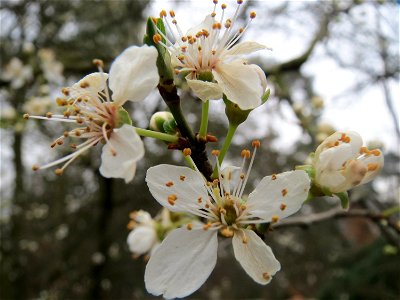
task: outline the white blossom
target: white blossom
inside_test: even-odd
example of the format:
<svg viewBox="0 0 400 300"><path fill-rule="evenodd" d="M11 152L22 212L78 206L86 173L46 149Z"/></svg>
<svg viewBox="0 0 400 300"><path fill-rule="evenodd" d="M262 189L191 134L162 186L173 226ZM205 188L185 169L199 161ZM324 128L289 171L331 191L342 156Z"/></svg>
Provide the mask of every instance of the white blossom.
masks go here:
<svg viewBox="0 0 400 300"><path fill-rule="evenodd" d="M243 153L244 160L241 168L233 167L227 167L223 170L218 172L218 179L211 183L206 181L199 171L188 168L163 164L150 168L147 172L146 180L152 195L160 204L174 212L183 212L192 214L207 220L207 224L201 225L191 223L170 233L151 257L146 268L145 277L146 290L155 295L162 295L166 298L184 297L196 291L205 281L213 270L217 259L218 231L223 237L231 238L235 257L250 277L258 283L266 285L280 268L280 264L274 256L270 248L248 226L252 224L275 222L298 211L308 195L310 181L306 171L293 171L265 177L261 181L247 199L243 197L245 187L254 158L255 150L253 154L248 171L244 172L245 160L251 156L248 150Z"/></svg>
<svg viewBox="0 0 400 300"><path fill-rule="evenodd" d="M244 110L255 108L261 104L261 98L265 92L267 83L265 74L259 66L247 63L243 56L269 47L250 41L237 43L247 29L250 23L256 16L255 12L250 12L250 19L245 27L234 30L239 15L240 7L243 1L237 1L238 5L232 18L224 18L226 5L222 4L222 16L218 18L216 12L217 2L216 0L214 11L205 17L204 21L190 29L184 36L175 17L175 13L171 10L172 26L167 18L167 14L164 10L159 14L167 26L168 31L172 34L175 43L171 42L159 29L157 34L153 39L168 49L171 54L173 65L177 73L183 72L188 74L185 78L192 91L202 100L220 99L224 93L229 100L237 104ZM176 35L171 27L175 27Z"/></svg>
<svg viewBox="0 0 400 300"><path fill-rule="evenodd" d="M18 89L25 85L25 83L32 79L33 78L33 74L32 67L29 65L24 65L22 61L18 58L17 57L13 57L10 61L5 67L5 68L1 73L1 77L4 81L8 81L11 82L11 87L15 89Z"/></svg>
<svg viewBox="0 0 400 300"><path fill-rule="evenodd" d="M355 132L350 131L348 132L336 132L324 140L317 148L315 154L313 161L313 165L315 170L315 180L316 184L322 187L327 188L333 193L337 193L344 192L354 187L368 182L374 179L382 168L384 163L384 159L382 153L379 149L368 150L363 144L361 136Z"/></svg>
<svg viewBox="0 0 400 300"><path fill-rule="evenodd" d="M82 153L101 142L105 142L102 152L100 171L104 177L124 178L127 183L132 180L136 171L136 162L144 156L144 146L134 127L130 125L131 121L126 111L120 106L128 100L141 101L155 88L159 81L156 65L157 52L154 47L145 46L141 47L134 46L125 50L115 61L111 67L110 75L104 73L99 65L100 72L89 74L71 87L62 90L66 98L58 98L56 103L67 108L62 115L47 113L46 117L25 115L32 118L58 121L78 124L76 128L65 132L53 142L52 147L63 144L67 138L82 139L87 140L78 145L72 142L71 147L76 150L65 157L43 166L34 165L33 170L43 169L63 163L63 167L56 170L56 174L60 175L66 167ZM107 85L107 79L113 93L111 97ZM143 64L149 66L143 69Z"/></svg>

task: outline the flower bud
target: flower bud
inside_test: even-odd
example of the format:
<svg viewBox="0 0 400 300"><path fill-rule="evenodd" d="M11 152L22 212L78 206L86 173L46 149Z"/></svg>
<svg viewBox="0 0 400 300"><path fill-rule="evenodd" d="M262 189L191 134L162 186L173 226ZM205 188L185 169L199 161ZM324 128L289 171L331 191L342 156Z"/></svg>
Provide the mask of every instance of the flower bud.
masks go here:
<svg viewBox="0 0 400 300"><path fill-rule="evenodd" d="M170 112L164 111L160 112L157 112L151 117L150 122L149 128L152 130L159 132L171 134L176 134L178 130L177 128L177 124L173 116Z"/></svg>

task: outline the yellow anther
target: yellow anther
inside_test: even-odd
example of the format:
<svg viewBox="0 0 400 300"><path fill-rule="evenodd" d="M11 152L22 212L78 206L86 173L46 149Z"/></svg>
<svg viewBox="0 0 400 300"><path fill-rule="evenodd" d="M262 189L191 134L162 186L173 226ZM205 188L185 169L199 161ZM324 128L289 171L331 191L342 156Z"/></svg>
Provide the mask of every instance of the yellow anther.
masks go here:
<svg viewBox="0 0 400 300"><path fill-rule="evenodd" d="M157 44L162 40L162 38L160 34L155 34L153 37L153 41L156 45Z"/></svg>
<svg viewBox="0 0 400 300"><path fill-rule="evenodd" d="M61 91L65 96L69 96L70 90L69 92L69 88L65 87L61 89Z"/></svg>
<svg viewBox="0 0 400 300"><path fill-rule="evenodd" d="M170 205L174 205L176 200L177 200L177 196L174 194L172 194L168 196L167 200Z"/></svg>
<svg viewBox="0 0 400 300"><path fill-rule="evenodd" d="M197 200L197 201L199 204L202 203L202 197L199 197Z"/></svg>
<svg viewBox="0 0 400 300"><path fill-rule="evenodd" d="M216 15L216 13L214 11L212 14L211 12L211 17L215 17Z"/></svg>
<svg viewBox="0 0 400 300"><path fill-rule="evenodd" d="M175 184L171 181L168 181L165 185L168 187L170 187L174 185Z"/></svg>
<svg viewBox="0 0 400 300"><path fill-rule="evenodd" d="M186 176L182 175L180 175L180 179L181 181L185 181Z"/></svg>
<svg viewBox="0 0 400 300"><path fill-rule="evenodd" d="M70 147L73 149L76 149L77 147L77 145L73 143L71 145L70 143Z"/></svg>
<svg viewBox="0 0 400 300"><path fill-rule="evenodd" d="M213 0L214 5L215 4L218 4L218 0Z"/></svg>
<svg viewBox="0 0 400 300"><path fill-rule="evenodd" d="M166 17L167 15L166 11L165 10L161 10L160 14L160 18Z"/></svg>
<svg viewBox="0 0 400 300"><path fill-rule="evenodd" d="M243 244L247 244L248 243L248 239L247 236L243 235L242 240Z"/></svg>
<svg viewBox="0 0 400 300"><path fill-rule="evenodd" d="M221 207L219 210L220 213L224 215L226 215L226 210L225 209Z"/></svg>
<svg viewBox="0 0 400 300"><path fill-rule="evenodd" d="M63 140L60 139L55 142L59 145L62 145L64 143Z"/></svg>
<svg viewBox="0 0 400 300"><path fill-rule="evenodd" d="M203 29L202 32L203 36L208 37L209 36L209 32L205 29Z"/></svg>
<svg viewBox="0 0 400 300"><path fill-rule="evenodd" d="M240 174L240 178L242 181L245 177L245 174L243 173Z"/></svg>
<svg viewBox="0 0 400 300"><path fill-rule="evenodd" d="M240 28L239 31L239 33L243 33L244 32L244 28Z"/></svg>
<svg viewBox="0 0 400 300"><path fill-rule="evenodd" d="M222 27L221 23L217 23L219 22L215 23L214 23L212 27L214 29L221 29Z"/></svg>
<svg viewBox="0 0 400 300"><path fill-rule="evenodd" d="M69 135L69 132L68 131L64 131L63 135L66 139Z"/></svg>
<svg viewBox="0 0 400 300"><path fill-rule="evenodd" d="M272 215L271 222L273 223L277 223L279 220L279 216L275 215L273 217Z"/></svg>
<svg viewBox="0 0 400 300"><path fill-rule="evenodd" d="M241 5L243 2L243 0L237 0L237 4Z"/></svg>
<svg viewBox="0 0 400 300"><path fill-rule="evenodd" d="M53 114L51 112L47 112L46 115L47 118L51 118Z"/></svg>
<svg viewBox="0 0 400 300"><path fill-rule="evenodd" d="M243 151L242 149L241 156L244 158L250 158L251 152L249 150L245 149Z"/></svg>
<svg viewBox="0 0 400 300"><path fill-rule="evenodd" d="M188 230L192 230L193 229L193 225L190 223L188 223L187 226L186 226Z"/></svg>
<svg viewBox="0 0 400 300"><path fill-rule="evenodd" d="M226 21L224 25L226 27L224 28L228 28L227 29L231 27L231 22Z"/></svg>
<svg viewBox="0 0 400 300"><path fill-rule="evenodd" d="M252 147L256 148L260 148L261 144L259 140L253 140L252 143Z"/></svg>
<svg viewBox="0 0 400 300"><path fill-rule="evenodd" d="M282 189L281 194L282 192L282 196L286 196L288 192L288 189L286 188L284 189Z"/></svg>
<svg viewBox="0 0 400 300"><path fill-rule="evenodd" d="M220 230L221 235L223 235L223 236L228 238L233 237L234 233L233 230L232 230L228 227L226 227Z"/></svg>
<svg viewBox="0 0 400 300"><path fill-rule="evenodd" d="M173 19L172 22L175 26L177 23L176 19Z"/></svg>
<svg viewBox="0 0 400 300"><path fill-rule="evenodd" d="M339 141L336 141L334 144L334 146L338 146L340 144Z"/></svg>
<svg viewBox="0 0 400 300"><path fill-rule="evenodd" d="M59 168L54 171L57 176L61 176L63 173L63 169Z"/></svg>
<svg viewBox="0 0 400 300"><path fill-rule="evenodd" d="M250 18L253 19L256 17L256 11L255 13L254 11L250 13Z"/></svg>
<svg viewBox="0 0 400 300"><path fill-rule="evenodd" d="M169 13L172 19L173 18L175 17L175 12L172 10L170 10Z"/></svg>
<svg viewBox="0 0 400 300"><path fill-rule="evenodd" d="M271 276L266 272L265 271L262 275L265 280L270 280Z"/></svg>
<svg viewBox="0 0 400 300"><path fill-rule="evenodd" d="M78 124L82 124L84 121L79 115L76 120L76 121Z"/></svg>
<svg viewBox="0 0 400 300"><path fill-rule="evenodd" d="M220 152L219 150L212 150L211 154L214 156L219 156Z"/></svg>
<svg viewBox="0 0 400 300"><path fill-rule="evenodd" d="M187 41L187 37L185 36L184 36L181 38L182 42L186 42Z"/></svg>
<svg viewBox="0 0 400 300"><path fill-rule="evenodd" d="M373 149L375 150L372 150L369 152L375 156L380 156L381 154L381 152L377 149Z"/></svg>
<svg viewBox="0 0 400 300"><path fill-rule="evenodd" d="M62 98L58 98L57 97L56 102L58 106L64 106L68 104L66 100Z"/></svg>
<svg viewBox="0 0 400 300"><path fill-rule="evenodd" d="M39 165L35 164L33 165L32 166L32 170L35 171L39 170L40 166L39 168Z"/></svg>
<svg viewBox="0 0 400 300"><path fill-rule="evenodd" d="M30 118L30 115L26 113L23 115L23 119L27 120L28 119Z"/></svg>
<svg viewBox="0 0 400 300"><path fill-rule="evenodd" d="M371 163L367 165L368 171L376 171L374 170L378 169L379 166L378 163Z"/></svg>
<svg viewBox="0 0 400 300"><path fill-rule="evenodd" d="M284 203L283 202L280 206L280 210L283 211L286 209L287 205Z"/></svg>
<svg viewBox="0 0 400 300"><path fill-rule="evenodd" d="M183 61L185 58L186 57L182 54L180 54L177 58L181 61Z"/></svg>
<svg viewBox="0 0 400 300"><path fill-rule="evenodd" d="M93 61L92 61L94 65L100 68L104 68L104 62L100 59L93 59Z"/></svg>
<svg viewBox="0 0 400 300"><path fill-rule="evenodd" d="M222 4L221 7L223 10L227 8L227 5L226 4Z"/></svg>
<svg viewBox="0 0 400 300"><path fill-rule="evenodd" d="M183 155L186 156L190 156L191 154L192 153L190 148L185 148L183 151Z"/></svg>
<svg viewBox="0 0 400 300"><path fill-rule="evenodd" d="M271 178L272 180L276 180L277 179L277 175L276 174L272 174Z"/></svg>
<svg viewBox="0 0 400 300"><path fill-rule="evenodd" d="M88 82L86 81L84 81L80 83L80 87L82 88L86 88L90 86Z"/></svg>
<svg viewBox="0 0 400 300"><path fill-rule="evenodd" d="M127 229L131 230L134 229L135 225L136 227L136 222L132 220L127 224Z"/></svg>
<svg viewBox="0 0 400 300"><path fill-rule="evenodd" d="M212 225L211 221L210 223L209 221L208 223L203 225L203 229L206 230L208 230Z"/></svg>

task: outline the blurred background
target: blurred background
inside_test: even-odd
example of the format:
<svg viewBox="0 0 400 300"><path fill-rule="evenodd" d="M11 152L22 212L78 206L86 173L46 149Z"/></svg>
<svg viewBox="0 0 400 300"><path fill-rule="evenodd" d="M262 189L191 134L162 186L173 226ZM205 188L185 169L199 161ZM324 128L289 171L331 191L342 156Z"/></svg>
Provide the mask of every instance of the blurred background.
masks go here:
<svg viewBox="0 0 400 300"><path fill-rule="evenodd" d="M373 216L399 205L399 116L400 112L399 67L399 6L395 1L328 0L324 1L247 1L243 6L239 24L247 24L249 11L255 10L257 14L243 40L255 40L274 49L251 56L249 60L262 66L267 74L272 95L266 104L252 112L247 122L240 128L226 162L239 163L240 153L256 137L263 142L252 172L248 191L264 176L292 169L297 164L303 164L308 154L326 137L336 130L354 130L359 132L369 146L384 149L385 167L377 181L352 191L350 215L316 219L311 225L311 216L320 216L319 212L335 210L339 202L332 199L317 199L306 205L296 217L299 222L290 226L278 228L266 235L265 240L283 267L268 286L260 286L250 279L235 260L229 243L220 243L219 259L216 268L208 280L190 299L398 299L400 292L399 214L393 214L384 220L372 217L351 217L352 209L362 210ZM50 148L51 142L65 130L61 123L51 122L23 121L22 114L43 115L50 111L57 112L55 100L63 86L69 86L85 75L96 70L91 63L93 58L103 59L107 70L115 57L128 46L141 43L146 16L157 15L161 9L174 9L183 31L201 22L213 7L212 1L54 0L1 0L0 5L1 30L0 35L1 66L0 79L1 123L0 294L0 299L153 299L144 288L143 275L146 262L141 258L133 259L126 244L130 211L145 209L155 216L161 208L148 192L144 179L146 168L159 163L183 164L180 157L161 142L145 139L146 156L139 164L135 180L127 185L121 180L104 179L98 172L100 147L82 156L58 178L51 169L33 173L32 164L49 162L70 152L69 147ZM146 128L152 113L166 108L158 94L154 93L145 102L127 106L136 125ZM221 100L211 102L210 133L220 137L220 146L227 129L227 121ZM191 124L198 129L200 104L181 82L184 109ZM228 1L227 15L233 15L237 2Z"/></svg>

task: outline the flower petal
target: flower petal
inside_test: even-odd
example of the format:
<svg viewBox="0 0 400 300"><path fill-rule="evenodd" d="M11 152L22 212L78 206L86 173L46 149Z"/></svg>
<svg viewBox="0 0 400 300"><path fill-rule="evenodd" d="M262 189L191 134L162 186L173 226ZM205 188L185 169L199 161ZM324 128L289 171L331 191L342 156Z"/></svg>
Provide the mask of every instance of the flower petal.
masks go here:
<svg viewBox="0 0 400 300"><path fill-rule="evenodd" d="M247 42L242 42L237 44L228 50L223 53L223 55L240 55L249 54L259 50L266 49L272 50L268 47L259 43L250 41L245 41Z"/></svg>
<svg viewBox="0 0 400 300"><path fill-rule="evenodd" d="M334 146L337 141L339 144L338 146L346 144L350 145L353 156L351 157L355 157L358 153L363 143L361 136L356 132L352 131L347 131L349 132L336 132L331 135L324 140L317 148L315 152L315 159L317 160L319 159L319 155L328 148L337 147L337 146ZM340 140L343 135L347 136L350 138L349 143L342 143L344 142Z"/></svg>
<svg viewBox="0 0 400 300"><path fill-rule="evenodd" d="M198 97L203 101L213 100L222 98L222 90L217 83L210 82L199 80L192 80L187 77L186 76L186 80L188 85L197 97Z"/></svg>
<svg viewBox="0 0 400 300"><path fill-rule="evenodd" d="M115 129L111 135L109 142L102 149L100 173L105 177L110 178L124 178L126 183L130 182L134 177L136 170L136 162L144 156L144 148L143 143L133 126L127 125L123 125L121 128ZM117 153L114 157L113 150Z"/></svg>
<svg viewBox="0 0 400 300"><path fill-rule="evenodd" d="M264 81L260 79L260 72L257 70L258 66L247 65L242 63L241 61L233 61L235 62L226 63L220 62L212 72L216 80L222 89L223 93L227 96L229 100L239 105L239 107L243 110L253 109L261 104L261 98L265 90L264 87Z"/></svg>
<svg viewBox="0 0 400 300"><path fill-rule="evenodd" d="M240 167L232 166L226 166L221 172L222 182L224 190L225 191L231 193L231 188L233 188L234 186L231 187L231 182L236 183L234 182L238 182L240 173Z"/></svg>
<svg viewBox="0 0 400 300"><path fill-rule="evenodd" d="M279 271L281 267L279 261L275 258L271 248L264 243L253 231L245 229L234 233L232 243L235 257L249 276L258 283L264 285L269 283L274 275ZM246 243L243 241L245 237Z"/></svg>
<svg viewBox="0 0 400 300"><path fill-rule="evenodd" d="M154 228L150 226L138 226L130 232L127 238L127 241L130 251L135 254L140 255L144 254L150 251L157 241L157 234Z"/></svg>
<svg viewBox="0 0 400 300"><path fill-rule="evenodd" d="M170 233L150 258L145 271L145 279L146 289L152 294L157 296L162 295L168 299L188 296L199 288L204 283L211 273L215 266L217 258L217 250L218 246L217 231L207 230L189 230L185 228L178 228Z"/></svg>
<svg viewBox="0 0 400 300"><path fill-rule="evenodd" d="M177 212L190 212L199 216L199 210L201 207L198 201L199 198L203 199L202 204L204 204L206 199L208 199L208 194L201 175L189 168L164 164L148 168L146 179L149 189L154 198L162 205L172 211ZM167 200L171 197L176 200L171 201Z"/></svg>
<svg viewBox="0 0 400 300"><path fill-rule="evenodd" d="M307 198L310 185L310 179L306 172L301 170L296 170L275 175L264 177L253 192L249 196L247 203L249 214L249 216L264 219L266 222L277 221L276 218L281 219L293 214L299 210L304 202Z"/></svg>
<svg viewBox="0 0 400 300"><path fill-rule="evenodd" d="M359 159L368 167L366 168L376 165L376 168L369 169L367 173L359 185L367 183L374 179L380 172L383 167L384 163L384 157L381 151L377 150L375 151L379 151L379 155L372 155L365 157Z"/></svg>
<svg viewBox="0 0 400 300"><path fill-rule="evenodd" d="M112 99L119 105L123 105L128 100L136 102L144 100L153 89L157 86L159 79L156 63L156 61L158 54L156 48L145 45L141 47L132 46L124 50L114 61L110 69L109 87L113 92Z"/></svg>
<svg viewBox="0 0 400 300"><path fill-rule="evenodd" d="M108 73L95 72L85 76L71 87L70 92L71 97L75 98L88 96L93 98L93 96L98 97L98 93L106 89L106 82L108 78Z"/></svg>
<svg viewBox="0 0 400 300"><path fill-rule="evenodd" d="M196 36L196 34L204 29L208 31L208 32L212 32L212 27L214 23L215 22L213 17L210 16L212 15L207 15L203 21L199 24L191 28L187 31L186 36Z"/></svg>

